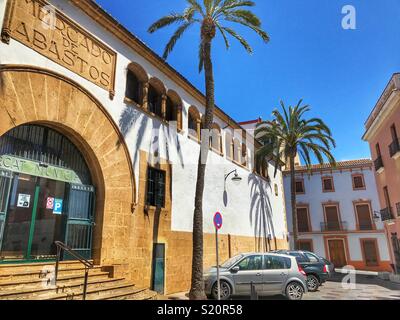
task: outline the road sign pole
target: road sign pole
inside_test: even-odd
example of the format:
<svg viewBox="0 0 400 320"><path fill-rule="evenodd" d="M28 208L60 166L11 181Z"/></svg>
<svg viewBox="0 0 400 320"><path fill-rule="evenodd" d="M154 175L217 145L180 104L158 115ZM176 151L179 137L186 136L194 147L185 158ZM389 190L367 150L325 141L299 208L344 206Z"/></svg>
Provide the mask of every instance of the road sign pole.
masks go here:
<svg viewBox="0 0 400 320"><path fill-rule="evenodd" d="M217 273L217 284L218 296L218 300L220 300L220 276L219 259L219 249L218 234L218 230L216 227L216 255Z"/></svg>

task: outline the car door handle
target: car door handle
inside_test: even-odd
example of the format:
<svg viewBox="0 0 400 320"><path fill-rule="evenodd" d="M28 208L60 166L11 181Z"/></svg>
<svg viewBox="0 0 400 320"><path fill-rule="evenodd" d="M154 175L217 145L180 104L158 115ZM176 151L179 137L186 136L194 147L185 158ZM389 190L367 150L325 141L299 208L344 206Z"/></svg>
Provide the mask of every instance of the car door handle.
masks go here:
<svg viewBox="0 0 400 320"><path fill-rule="evenodd" d="M257 273L256 276L261 276L262 274L261 273Z"/></svg>
<svg viewBox="0 0 400 320"><path fill-rule="evenodd" d="M282 271L281 276L286 276L287 275L284 271L283 273Z"/></svg>

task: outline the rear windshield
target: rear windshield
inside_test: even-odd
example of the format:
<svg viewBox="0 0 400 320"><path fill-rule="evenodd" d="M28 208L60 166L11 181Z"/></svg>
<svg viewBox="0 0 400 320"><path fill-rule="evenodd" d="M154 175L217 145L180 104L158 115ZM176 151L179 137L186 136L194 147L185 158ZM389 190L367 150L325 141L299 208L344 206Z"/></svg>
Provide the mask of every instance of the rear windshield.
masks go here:
<svg viewBox="0 0 400 320"><path fill-rule="evenodd" d="M297 262L309 262L308 258L302 254L297 252L290 252L289 254L292 256L296 257Z"/></svg>

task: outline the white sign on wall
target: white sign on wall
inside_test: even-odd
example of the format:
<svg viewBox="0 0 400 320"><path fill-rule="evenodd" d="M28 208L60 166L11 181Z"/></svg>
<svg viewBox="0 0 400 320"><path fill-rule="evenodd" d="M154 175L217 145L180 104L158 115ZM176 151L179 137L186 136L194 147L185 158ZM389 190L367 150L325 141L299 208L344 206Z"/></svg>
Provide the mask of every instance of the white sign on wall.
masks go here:
<svg viewBox="0 0 400 320"><path fill-rule="evenodd" d="M30 207L30 203L31 195L23 194L19 194L18 197L17 207L22 208L28 208Z"/></svg>

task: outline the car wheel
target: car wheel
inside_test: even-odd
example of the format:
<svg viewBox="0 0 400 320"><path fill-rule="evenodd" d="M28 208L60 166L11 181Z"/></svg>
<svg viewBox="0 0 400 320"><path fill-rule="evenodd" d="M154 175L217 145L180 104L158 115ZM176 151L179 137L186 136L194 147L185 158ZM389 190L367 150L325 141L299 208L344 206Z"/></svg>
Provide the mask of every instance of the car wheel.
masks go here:
<svg viewBox="0 0 400 320"><path fill-rule="evenodd" d="M318 290L320 283L319 285L319 281L317 277L313 275L308 275L307 278L307 286L309 291L311 292L315 292Z"/></svg>
<svg viewBox="0 0 400 320"><path fill-rule="evenodd" d="M289 283L286 289L286 297L290 300L301 300L303 296L304 292L304 288L303 287L300 283L296 282L293 282Z"/></svg>
<svg viewBox="0 0 400 320"><path fill-rule="evenodd" d="M231 293L232 294L230 285L225 281L220 281L220 299L223 300L227 300L231 297ZM218 285L216 281L212 289L212 298L216 300L218 299Z"/></svg>

